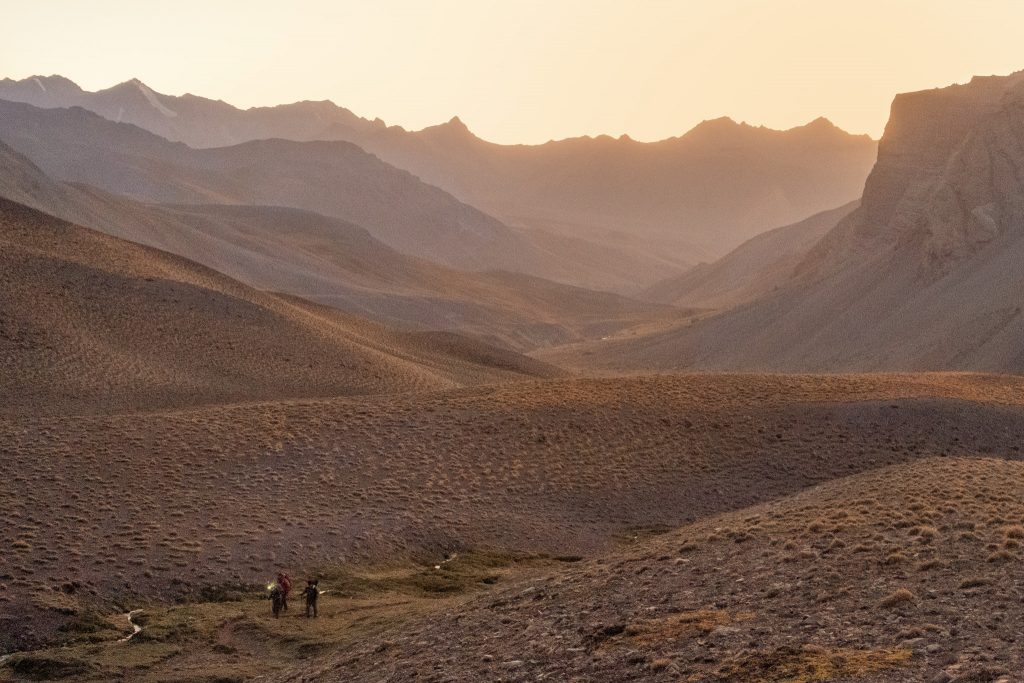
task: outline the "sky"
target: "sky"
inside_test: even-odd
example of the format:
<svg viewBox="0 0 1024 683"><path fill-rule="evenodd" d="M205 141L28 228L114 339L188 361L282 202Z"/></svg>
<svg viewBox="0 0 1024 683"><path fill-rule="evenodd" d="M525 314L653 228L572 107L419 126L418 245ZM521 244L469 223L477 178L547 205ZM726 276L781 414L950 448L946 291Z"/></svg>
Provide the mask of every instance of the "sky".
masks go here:
<svg viewBox="0 0 1024 683"><path fill-rule="evenodd" d="M536 143L578 135L627 134L638 140L654 140L681 134L703 120L723 116L783 130L825 116L847 131L880 137L894 94L968 81L975 74L1005 74L1024 68L1024 0L717 0L706 2L694 0L293 0L289 2L210 0L151 3L129 0L0 0L4 27L0 50L0 77L62 74L91 91L137 77L159 92L178 95L187 92L223 100L242 107L327 98L366 117L417 130L459 116L478 136L500 143Z"/></svg>

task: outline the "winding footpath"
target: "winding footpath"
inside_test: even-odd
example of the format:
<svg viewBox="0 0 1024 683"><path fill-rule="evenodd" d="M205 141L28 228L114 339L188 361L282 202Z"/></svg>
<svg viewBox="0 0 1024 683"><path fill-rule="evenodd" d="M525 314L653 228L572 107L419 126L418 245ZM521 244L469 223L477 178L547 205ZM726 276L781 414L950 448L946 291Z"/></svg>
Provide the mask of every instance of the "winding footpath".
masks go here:
<svg viewBox="0 0 1024 683"><path fill-rule="evenodd" d="M133 632L117 642L128 642L139 633L143 630L143 627L135 623L134 618L136 615L142 613L143 609L138 609L127 612L125 615L129 624L132 628Z"/></svg>
<svg viewBox="0 0 1024 683"><path fill-rule="evenodd" d="M118 640L117 642L124 643L128 642L142 631L144 627L134 622L134 617L138 614L142 613L143 609L136 609L128 612L124 615L132 629L132 633ZM0 668L14 656L22 653L16 652L0 655Z"/></svg>

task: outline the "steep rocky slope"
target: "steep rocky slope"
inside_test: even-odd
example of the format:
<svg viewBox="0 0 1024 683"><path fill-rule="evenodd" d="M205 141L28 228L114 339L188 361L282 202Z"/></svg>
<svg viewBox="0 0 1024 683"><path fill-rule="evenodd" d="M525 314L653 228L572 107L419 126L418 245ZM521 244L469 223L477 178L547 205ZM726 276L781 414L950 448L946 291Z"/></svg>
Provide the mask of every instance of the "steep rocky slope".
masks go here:
<svg viewBox="0 0 1024 683"><path fill-rule="evenodd" d="M1018 265L1024 261L1024 73L1005 77L976 78L968 84L896 97L875 168L867 182L861 206L826 235L796 268L796 274L784 287L739 309L696 325L626 343L605 345L594 358L612 365L640 367L754 368L784 370L969 369L1024 372L1024 314L1024 274Z"/></svg>

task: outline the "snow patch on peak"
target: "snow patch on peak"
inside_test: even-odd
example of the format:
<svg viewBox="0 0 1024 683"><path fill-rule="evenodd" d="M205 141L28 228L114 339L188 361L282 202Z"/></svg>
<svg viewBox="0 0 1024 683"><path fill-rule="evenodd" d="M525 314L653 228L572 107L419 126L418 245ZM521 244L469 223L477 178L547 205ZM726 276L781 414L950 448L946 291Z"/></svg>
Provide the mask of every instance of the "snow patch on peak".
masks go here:
<svg viewBox="0 0 1024 683"><path fill-rule="evenodd" d="M133 79L132 82L144 96L149 104L159 111L160 113L169 118L173 118L177 116L176 112L170 109L160 102L155 93L146 85L137 79Z"/></svg>
<svg viewBox="0 0 1024 683"><path fill-rule="evenodd" d="M42 82L38 77L33 77L32 79L44 93L48 91L47 90L45 86Z"/></svg>

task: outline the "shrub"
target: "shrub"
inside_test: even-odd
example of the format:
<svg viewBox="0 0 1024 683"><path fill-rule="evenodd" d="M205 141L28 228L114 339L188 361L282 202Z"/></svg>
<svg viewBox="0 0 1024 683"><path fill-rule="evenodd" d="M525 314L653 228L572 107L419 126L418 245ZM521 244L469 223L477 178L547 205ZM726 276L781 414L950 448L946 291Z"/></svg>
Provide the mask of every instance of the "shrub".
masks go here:
<svg viewBox="0 0 1024 683"><path fill-rule="evenodd" d="M916 601L916 596L909 589L901 588L886 597L881 601L879 606L883 608L892 608L907 603Z"/></svg>
<svg viewBox="0 0 1024 683"><path fill-rule="evenodd" d="M883 560L883 564L888 565L894 565L902 563L908 560L907 556L902 553L895 552L890 554Z"/></svg>

